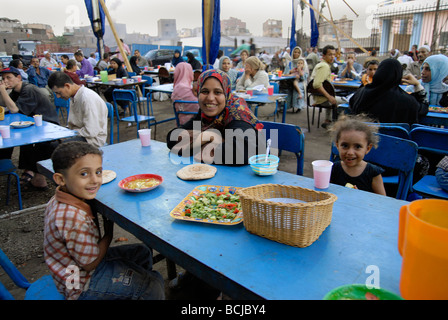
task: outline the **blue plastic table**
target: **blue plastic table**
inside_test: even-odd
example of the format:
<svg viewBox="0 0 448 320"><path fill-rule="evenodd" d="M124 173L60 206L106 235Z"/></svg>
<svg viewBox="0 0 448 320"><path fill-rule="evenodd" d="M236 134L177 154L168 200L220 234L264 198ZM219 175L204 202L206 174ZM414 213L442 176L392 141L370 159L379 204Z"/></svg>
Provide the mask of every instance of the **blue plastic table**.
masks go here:
<svg viewBox="0 0 448 320"><path fill-rule="evenodd" d="M217 166L217 173L213 178L201 181L184 181L177 178L176 172L184 166L180 161L189 162L190 158L182 158L170 154L165 143L152 141L150 147L142 148L139 139L103 147L104 155L103 168L116 171L116 180L102 186L97 196L99 210L116 223L168 258L232 297L238 299L321 299L331 290L344 284L367 283L372 275L372 270L376 270L380 286L398 294L401 265L401 258L397 249L398 217L400 207L407 202L362 191L331 185L327 191L336 194L338 198L334 205L332 222L316 242L305 248L289 246L247 232L243 224L228 226L176 220L170 216L171 210L182 201L191 190L200 185L213 185L243 187L267 183L299 186L314 189L312 179L280 171L273 176L260 177L255 175L249 166ZM142 173L153 173L162 175L165 181L157 188L145 193L128 193L118 188L118 182L126 177ZM39 162L41 172L48 176L52 174L51 160Z"/></svg>
<svg viewBox="0 0 448 320"><path fill-rule="evenodd" d="M245 100L248 104L252 104L256 105L255 114L256 117L257 115L258 104L263 104L276 103L278 109L278 102L282 99L284 104L283 106L282 123L285 123L286 117L286 103L284 99L284 98L288 96L287 94L277 94L269 95L264 93L262 94L255 94L250 98Z"/></svg>
<svg viewBox="0 0 448 320"><path fill-rule="evenodd" d="M10 128L10 138L3 139L3 144L0 144L0 149L5 148L15 147L49 141L72 137L77 136L77 132L69 129L49 122L43 121L42 127L33 125L26 128ZM7 113L4 120L0 121L0 125L6 125L16 121L34 121L34 118L18 113L13 114Z"/></svg>

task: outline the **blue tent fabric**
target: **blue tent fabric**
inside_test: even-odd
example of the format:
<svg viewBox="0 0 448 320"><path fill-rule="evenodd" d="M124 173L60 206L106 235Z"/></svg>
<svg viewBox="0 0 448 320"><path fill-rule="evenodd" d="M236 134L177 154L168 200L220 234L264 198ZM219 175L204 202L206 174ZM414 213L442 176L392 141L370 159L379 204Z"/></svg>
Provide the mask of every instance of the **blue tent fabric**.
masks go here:
<svg viewBox="0 0 448 320"><path fill-rule="evenodd" d="M297 4L296 0L292 0L292 16L291 29L290 42L289 46L291 49L292 51L296 46L296 16Z"/></svg>
<svg viewBox="0 0 448 320"><path fill-rule="evenodd" d="M104 25L105 27L105 14L100 2L97 0L93 0L93 1L97 1L98 2L99 12L100 13L99 20L101 27L100 29L96 30L95 29L95 23L98 21L94 21L94 14L93 10L92 0L86 0L85 1L85 3L89 18L90 22L91 22L92 30L94 34L97 38L98 40L97 44L98 48L98 52L102 52L102 50L100 50L100 38L103 38L105 30ZM103 1L106 2L106 0ZM102 58L101 56L100 59Z"/></svg>
<svg viewBox="0 0 448 320"><path fill-rule="evenodd" d="M206 70L212 67L218 55L219 48L220 44L221 33L220 18L220 0L202 0L202 20L203 28L202 32L203 40L202 52L203 66L203 70ZM207 27L211 28L211 40L206 39L206 31L205 31ZM205 2L210 2L210 7L213 8L212 12L206 12ZM211 21L211 25L207 26L206 18L211 14L213 14ZM207 48L209 42L209 54L207 57Z"/></svg>
<svg viewBox="0 0 448 320"><path fill-rule="evenodd" d="M319 33L317 23L315 17L314 11L310 8L310 12L311 28L311 35L310 46L312 47L316 47L318 43ZM309 2L312 6L313 5L312 0L309 0Z"/></svg>

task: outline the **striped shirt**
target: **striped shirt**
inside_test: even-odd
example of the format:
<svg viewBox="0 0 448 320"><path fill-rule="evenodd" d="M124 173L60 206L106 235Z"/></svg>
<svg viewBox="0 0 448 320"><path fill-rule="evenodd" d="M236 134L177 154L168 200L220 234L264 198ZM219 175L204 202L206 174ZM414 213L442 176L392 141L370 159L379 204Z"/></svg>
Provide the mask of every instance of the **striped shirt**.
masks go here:
<svg viewBox="0 0 448 320"><path fill-rule="evenodd" d="M448 156L444 156L437 165L437 168L441 168L446 171L448 171Z"/></svg>
<svg viewBox="0 0 448 320"><path fill-rule="evenodd" d="M49 268L58 290L69 300L74 300L78 299L79 295L88 288L88 283L94 270L88 272L82 269L82 267L91 263L98 257L99 251L98 243L99 241L99 231L94 221L90 206L81 200L69 194L61 191L58 186L54 197L48 203L45 214L44 239L44 255L46 263Z"/></svg>

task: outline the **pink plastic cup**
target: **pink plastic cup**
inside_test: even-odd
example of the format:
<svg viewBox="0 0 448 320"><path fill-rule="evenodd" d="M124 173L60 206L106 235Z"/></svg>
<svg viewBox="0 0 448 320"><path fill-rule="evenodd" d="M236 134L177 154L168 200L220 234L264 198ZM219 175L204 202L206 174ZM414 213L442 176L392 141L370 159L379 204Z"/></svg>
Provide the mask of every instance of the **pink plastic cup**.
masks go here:
<svg viewBox="0 0 448 320"><path fill-rule="evenodd" d="M250 95L251 96L253 96L253 90L246 90L246 93Z"/></svg>
<svg viewBox="0 0 448 320"><path fill-rule="evenodd" d="M127 83L127 79L128 78L124 77L122 79L123 84L126 84Z"/></svg>
<svg viewBox="0 0 448 320"><path fill-rule="evenodd" d="M268 95L273 95L274 89L274 88L271 84L270 87L269 85L267 89L268 91Z"/></svg>
<svg viewBox="0 0 448 320"><path fill-rule="evenodd" d="M1 125L0 128L0 133L3 139L8 138L10 138L10 126L8 125Z"/></svg>
<svg viewBox="0 0 448 320"><path fill-rule="evenodd" d="M140 129L138 132L141 143L143 147L149 146L151 141L151 129Z"/></svg>
<svg viewBox="0 0 448 320"><path fill-rule="evenodd" d="M325 189L329 187L330 180L333 162L326 160L317 160L312 162L313 170L314 184L316 188L321 189Z"/></svg>

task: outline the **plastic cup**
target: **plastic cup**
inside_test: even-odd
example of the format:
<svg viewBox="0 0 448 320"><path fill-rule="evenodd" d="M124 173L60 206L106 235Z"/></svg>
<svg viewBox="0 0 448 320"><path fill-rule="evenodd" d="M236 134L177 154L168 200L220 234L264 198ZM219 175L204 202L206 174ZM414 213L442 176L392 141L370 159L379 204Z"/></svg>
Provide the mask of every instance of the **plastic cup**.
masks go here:
<svg viewBox="0 0 448 320"><path fill-rule="evenodd" d="M273 95L274 87L271 85L269 85L267 89L268 91L268 95Z"/></svg>
<svg viewBox="0 0 448 320"><path fill-rule="evenodd" d="M142 146L145 147L150 145L151 139L151 129L141 129L139 130L138 131L139 137L141 141Z"/></svg>
<svg viewBox="0 0 448 320"><path fill-rule="evenodd" d="M278 77L282 77L282 72L280 69L278 72Z"/></svg>
<svg viewBox="0 0 448 320"><path fill-rule="evenodd" d="M329 187L330 180L332 167L333 163L331 161L325 160L317 160L312 162L313 170L314 184L316 188L321 189L325 189Z"/></svg>
<svg viewBox="0 0 448 320"><path fill-rule="evenodd" d="M122 78L122 83L125 84L127 83L127 78L125 77Z"/></svg>
<svg viewBox="0 0 448 320"><path fill-rule="evenodd" d="M42 126L42 115L35 115L33 116L35 123L35 125L38 126Z"/></svg>
<svg viewBox="0 0 448 320"><path fill-rule="evenodd" d="M0 133L3 139L10 138L10 126L8 125L1 125L0 128Z"/></svg>
<svg viewBox="0 0 448 320"><path fill-rule="evenodd" d="M250 95L251 96L253 96L253 90L246 90L246 93Z"/></svg>
<svg viewBox="0 0 448 320"><path fill-rule="evenodd" d="M108 79L108 75L107 71L100 71L100 74L101 80L104 84L105 83L109 81Z"/></svg>

